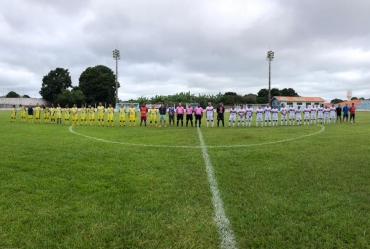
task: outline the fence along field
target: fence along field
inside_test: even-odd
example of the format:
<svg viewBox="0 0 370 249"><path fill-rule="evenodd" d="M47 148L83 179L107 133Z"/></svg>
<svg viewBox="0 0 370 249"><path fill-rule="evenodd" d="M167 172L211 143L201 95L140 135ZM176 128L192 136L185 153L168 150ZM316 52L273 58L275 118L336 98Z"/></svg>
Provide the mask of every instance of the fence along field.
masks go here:
<svg viewBox="0 0 370 249"><path fill-rule="evenodd" d="M87 136L114 142L106 142L77 135L70 131L70 125L34 124L10 123L10 112L0 112L2 159L0 163L1 192L0 247L112 248L220 248L222 244L214 216L215 212L202 149L197 129L174 127L161 128L127 127L107 127L73 126L73 131ZM300 126L214 128L201 127L201 132L223 205L237 248L264 247L288 248L295 247L316 247L365 248L369 245L370 206L368 202L369 178L369 112L358 112L356 124L332 124L324 126L324 131L320 132L322 126ZM155 146L136 146L131 144L146 144ZM188 146L183 148L172 148L173 145Z"/></svg>

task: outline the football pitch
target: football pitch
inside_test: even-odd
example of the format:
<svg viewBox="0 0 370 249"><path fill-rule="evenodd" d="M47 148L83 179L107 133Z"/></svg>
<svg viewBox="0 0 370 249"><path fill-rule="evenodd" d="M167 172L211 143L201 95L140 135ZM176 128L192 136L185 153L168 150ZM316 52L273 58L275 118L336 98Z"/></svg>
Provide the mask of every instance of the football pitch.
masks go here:
<svg viewBox="0 0 370 249"><path fill-rule="evenodd" d="M252 127L206 128L204 117L201 128L181 127L150 127L131 126L119 127L116 114L115 127L74 126L63 124L38 124L20 123L19 115L16 123L10 123L10 111L0 111L1 138L0 185L0 248L370 248L370 112L357 112L355 125L350 123L322 125L282 126L274 127L256 127L253 120Z"/></svg>

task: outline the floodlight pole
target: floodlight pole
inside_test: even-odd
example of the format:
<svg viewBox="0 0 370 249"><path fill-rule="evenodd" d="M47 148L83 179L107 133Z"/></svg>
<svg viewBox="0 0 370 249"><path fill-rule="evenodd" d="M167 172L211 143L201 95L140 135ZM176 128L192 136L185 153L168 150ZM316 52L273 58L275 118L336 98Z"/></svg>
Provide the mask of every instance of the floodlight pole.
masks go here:
<svg viewBox="0 0 370 249"><path fill-rule="evenodd" d="M268 103L271 104L270 101L271 103L271 62L274 58L274 52L270 50L271 51L268 51L267 55L267 59L269 62L269 77L268 94Z"/></svg>
<svg viewBox="0 0 370 249"><path fill-rule="evenodd" d="M113 57L116 61L116 105L118 102L118 61L120 58L120 51L117 49L116 48L113 52Z"/></svg>

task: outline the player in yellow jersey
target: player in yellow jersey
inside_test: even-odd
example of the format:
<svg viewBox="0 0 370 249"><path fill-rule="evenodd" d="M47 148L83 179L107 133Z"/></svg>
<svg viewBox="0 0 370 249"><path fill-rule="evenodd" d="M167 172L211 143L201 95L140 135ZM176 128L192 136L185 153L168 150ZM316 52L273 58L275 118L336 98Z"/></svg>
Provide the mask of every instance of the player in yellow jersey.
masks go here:
<svg viewBox="0 0 370 249"><path fill-rule="evenodd" d="M44 120L45 125L46 123L50 123L49 116L50 113L49 108L44 105L42 106L43 110L44 116L43 114Z"/></svg>
<svg viewBox="0 0 370 249"><path fill-rule="evenodd" d="M157 118L158 110L155 108L151 107L150 111L149 109L150 118L150 122L149 127L151 127L153 121L155 124L157 128Z"/></svg>
<svg viewBox="0 0 370 249"><path fill-rule="evenodd" d="M80 109L81 113L81 123L80 123L82 126L84 121L86 126L87 125L86 116L87 111L84 105L82 104Z"/></svg>
<svg viewBox="0 0 370 249"><path fill-rule="evenodd" d="M131 123L134 123L134 126L136 126L136 107L135 109L133 104L131 104L129 109L128 112L130 125L131 127Z"/></svg>
<svg viewBox="0 0 370 249"><path fill-rule="evenodd" d="M41 125L41 109L39 105L38 104L37 102L35 109L35 115L36 123L40 123Z"/></svg>
<svg viewBox="0 0 370 249"><path fill-rule="evenodd" d="M93 106L92 108L90 104L88 107L89 107L88 110L89 116L90 126L92 126L94 122L95 118L95 109Z"/></svg>
<svg viewBox="0 0 370 249"><path fill-rule="evenodd" d="M64 117L65 121L65 124L69 124L70 112L70 108L69 110L68 105L66 105L65 108L65 113Z"/></svg>
<svg viewBox="0 0 370 249"><path fill-rule="evenodd" d="M26 110L24 106L21 104L20 105L20 110L21 116L20 114L21 120L21 122L23 123L27 122L25 120L26 113Z"/></svg>
<svg viewBox="0 0 370 249"><path fill-rule="evenodd" d="M72 117L72 125L76 124L75 123L75 121L77 126L78 124L78 109L76 104L75 103L71 109Z"/></svg>
<svg viewBox="0 0 370 249"><path fill-rule="evenodd" d="M109 107L107 109L107 114L108 112L107 117L108 126L109 126L109 122L111 122L113 128L114 124L113 124L114 108L113 109L112 104L109 104Z"/></svg>
<svg viewBox="0 0 370 249"><path fill-rule="evenodd" d="M50 123L54 124L55 122L55 109L53 104L52 104L49 110L50 112Z"/></svg>
<svg viewBox="0 0 370 249"><path fill-rule="evenodd" d="M11 116L11 122L16 122L16 116L17 110L14 104L12 109Z"/></svg>
<svg viewBox="0 0 370 249"><path fill-rule="evenodd" d="M61 125L62 121L61 123L62 111L62 107L61 109L59 102L57 105L56 112L57 124L60 123Z"/></svg>
<svg viewBox="0 0 370 249"><path fill-rule="evenodd" d="M97 107L98 117L98 124L100 127L100 123L102 120L102 124L104 127L104 115L105 109L101 102L99 102L99 106Z"/></svg>
<svg viewBox="0 0 370 249"><path fill-rule="evenodd" d="M122 104L119 110L119 118L120 126L122 126L122 123L124 127L125 125L125 119L126 111L123 105Z"/></svg>

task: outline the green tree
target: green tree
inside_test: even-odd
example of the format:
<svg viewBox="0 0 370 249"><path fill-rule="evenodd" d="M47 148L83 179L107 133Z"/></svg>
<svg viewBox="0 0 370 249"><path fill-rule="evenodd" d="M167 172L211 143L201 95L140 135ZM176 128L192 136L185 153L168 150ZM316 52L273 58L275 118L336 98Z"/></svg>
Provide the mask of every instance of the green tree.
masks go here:
<svg viewBox="0 0 370 249"><path fill-rule="evenodd" d="M103 65L99 65L94 67L89 67L80 75L79 80L79 88L85 96L86 102L90 104L94 104L100 102L110 103L115 104L115 96L116 88L115 77L114 73L111 69Z"/></svg>
<svg viewBox="0 0 370 249"><path fill-rule="evenodd" d="M4 97L9 98L19 98L20 96L20 95L13 91L11 91Z"/></svg>
<svg viewBox="0 0 370 249"><path fill-rule="evenodd" d="M261 89L258 93L256 98L256 102L259 104L266 104L268 101L268 89Z"/></svg>
<svg viewBox="0 0 370 249"><path fill-rule="evenodd" d="M341 99L336 98L330 101L332 102L329 103L336 104L344 101Z"/></svg>
<svg viewBox="0 0 370 249"><path fill-rule="evenodd" d="M352 97L351 100L358 100L358 98L356 97Z"/></svg>
<svg viewBox="0 0 370 249"><path fill-rule="evenodd" d="M56 98L57 103L61 104L61 106L65 106L67 104L70 106L74 105L72 104L77 104L77 106L81 106L85 101L85 97L81 90L76 90L74 89L70 90L66 89L68 90L63 89L61 94L58 95L57 100Z"/></svg>
<svg viewBox="0 0 370 249"><path fill-rule="evenodd" d="M298 97L299 96L297 92L292 88L285 88L280 91L280 96L294 96Z"/></svg>
<svg viewBox="0 0 370 249"><path fill-rule="evenodd" d="M249 104L256 104L257 102L257 95L250 93L251 94L244 95L243 98L243 102Z"/></svg>
<svg viewBox="0 0 370 249"><path fill-rule="evenodd" d="M58 68L54 69L56 70L52 70L47 74L49 75L44 76L42 81L43 81L41 89L39 92L42 97L46 100L53 103L55 102L58 96L62 91L64 88L64 90L72 86L72 83L71 78L69 74L68 69Z"/></svg>
<svg viewBox="0 0 370 249"><path fill-rule="evenodd" d="M23 95L22 98L30 98L30 96L28 95Z"/></svg>

